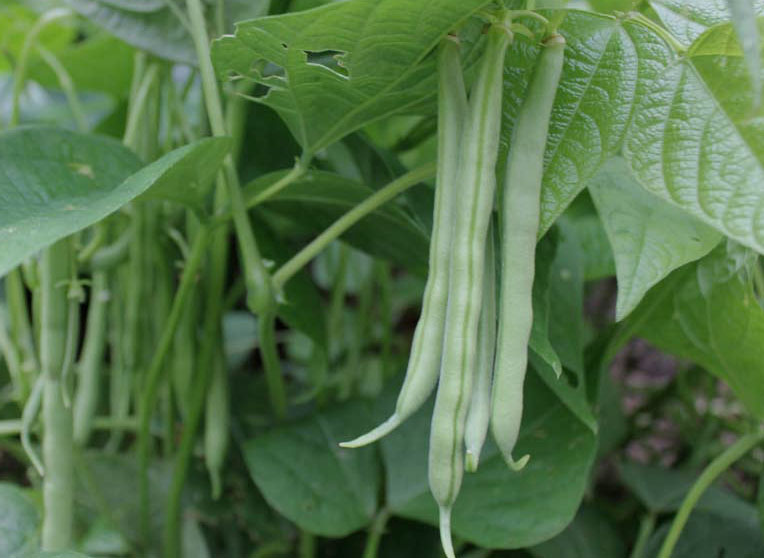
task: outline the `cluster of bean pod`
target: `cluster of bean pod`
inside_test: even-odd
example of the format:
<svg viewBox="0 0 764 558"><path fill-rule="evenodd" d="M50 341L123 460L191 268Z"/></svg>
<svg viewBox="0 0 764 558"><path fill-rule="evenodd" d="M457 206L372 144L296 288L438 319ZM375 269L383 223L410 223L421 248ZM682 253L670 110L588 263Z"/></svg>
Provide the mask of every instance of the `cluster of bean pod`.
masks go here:
<svg viewBox="0 0 764 558"><path fill-rule="evenodd" d="M544 152L551 111L562 68L565 40L555 32L547 36L513 130L501 196L499 253L501 264L498 305L494 248L493 219L502 106L505 54L514 36L510 13L494 15L485 32L486 47L468 100L465 89L458 36L450 35L441 43L438 58L439 82L438 111L438 167L428 276L421 315L416 328L406 375L392 416L373 430L341 446L354 448L374 442L396 428L422 405L438 385L429 443L429 486L440 510L440 529L443 548L449 558L455 557L450 533L451 511L460 489L464 470L475 471L490 423L493 436L507 464L514 470L522 469L530 457L512 458L521 422L528 345L532 324L532 295Z"/></svg>

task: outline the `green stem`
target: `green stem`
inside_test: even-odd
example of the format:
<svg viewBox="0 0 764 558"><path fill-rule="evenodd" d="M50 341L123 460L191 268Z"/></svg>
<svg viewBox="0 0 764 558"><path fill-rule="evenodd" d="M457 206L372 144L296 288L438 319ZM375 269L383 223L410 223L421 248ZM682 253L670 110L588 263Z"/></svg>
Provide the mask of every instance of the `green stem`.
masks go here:
<svg viewBox="0 0 764 558"><path fill-rule="evenodd" d="M28 391L26 380L22 372L19 355L16 347L12 342L7 330L4 316L0 313L0 351L5 361L13 388L13 398L17 401L22 402L26 399Z"/></svg>
<svg viewBox="0 0 764 558"><path fill-rule="evenodd" d="M370 528L362 558L377 558L379 545L387 523L391 514L387 508L384 508L380 510Z"/></svg>
<svg viewBox="0 0 764 558"><path fill-rule="evenodd" d="M644 558L647 545L655 527L656 517L654 513L650 512L643 517L640 523L637 539L629 558Z"/></svg>
<svg viewBox="0 0 764 558"><path fill-rule="evenodd" d="M301 269L328 246L332 242L363 218L403 192L421 182L434 176L436 171L436 163L429 163L403 175L379 190L360 203L337 220L316 238L277 270L273 277L274 287L279 290Z"/></svg>
<svg viewBox="0 0 764 558"><path fill-rule="evenodd" d="M20 106L20 100L26 79L26 70L30 55L35 41L43 29L51 23L57 20L71 15L71 11L65 8L57 8L45 12L35 23L26 36L19 55L13 78L13 83L11 113L9 124L9 129L17 126L19 122Z"/></svg>
<svg viewBox="0 0 764 558"><path fill-rule="evenodd" d="M204 255L210 239L209 228L201 224L194 240L189 259L186 263L179 287L175 294L170 312L147 372L145 387L139 402L140 426L138 440L138 446L141 482L141 516L143 533L146 539L149 532L149 497L148 470L150 447L150 423L158 394L158 390L164 363L170 348L184 308L196 282L197 274L204 259Z"/></svg>
<svg viewBox="0 0 764 558"><path fill-rule="evenodd" d="M131 100L125 131L123 138L123 143L132 149L136 149L141 128L142 118L146 111L151 93L154 88L154 84L158 77L159 67L157 64L151 64L143 75L140 84Z"/></svg>
<svg viewBox="0 0 764 558"><path fill-rule="evenodd" d="M275 333L275 308L269 308L259 316L259 339L261 355L266 376L266 381L270 402L277 420L281 422L286 416L287 406L286 389L284 383L280 358L278 354Z"/></svg>
<svg viewBox="0 0 764 558"><path fill-rule="evenodd" d="M67 294L67 283L70 278L71 255L69 240L61 240L46 249L43 253L40 270L41 321L40 326L40 359L43 376L43 425L44 429L42 450L45 473L43 484L44 515L42 529L42 549L46 551L57 551L67 549L72 542L73 506L73 441L71 408L65 407L61 382L61 373L65 359L69 305Z"/></svg>
<svg viewBox="0 0 764 558"><path fill-rule="evenodd" d="M296 161L294 166L288 173L271 185L245 201L247 209L251 209L263 202L269 199L281 191L303 175L307 169L307 162L305 158L301 158Z"/></svg>
<svg viewBox="0 0 764 558"><path fill-rule="evenodd" d="M5 280L5 288L6 302L8 307L11 341L19 352L21 370L26 380L27 394L30 387L34 382L39 370L39 366L36 354L25 291L19 268L7 273Z"/></svg>
<svg viewBox="0 0 764 558"><path fill-rule="evenodd" d="M40 45L38 45L37 49L42 58L55 74L64 93L75 123L78 130L84 133L88 131L88 126L86 118L77 94L76 88L72 79L68 72L55 55Z"/></svg>
<svg viewBox="0 0 764 558"><path fill-rule="evenodd" d="M312 534L303 530L300 533L298 555L299 558L315 558L316 552L316 537Z"/></svg>
<svg viewBox="0 0 764 558"><path fill-rule="evenodd" d="M225 159L223 168L228 195L232 210L233 220L243 265L248 294L248 306L255 313L259 313L270 305L273 297L269 274L261 257L243 200L240 184L233 157L229 155ZM186 0L187 8L192 31L192 36L197 55L209 122L214 136L226 136L227 134L220 96L209 52L209 43L201 0Z"/></svg>
<svg viewBox="0 0 764 558"><path fill-rule="evenodd" d="M673 521L670 529L656 558L670 558L683 529L692 511L703 494L720 474L726 471L732 464L764 440L764 431L758 431L743 436L716 458L707 466L693 485L683 501Z"/></svg>

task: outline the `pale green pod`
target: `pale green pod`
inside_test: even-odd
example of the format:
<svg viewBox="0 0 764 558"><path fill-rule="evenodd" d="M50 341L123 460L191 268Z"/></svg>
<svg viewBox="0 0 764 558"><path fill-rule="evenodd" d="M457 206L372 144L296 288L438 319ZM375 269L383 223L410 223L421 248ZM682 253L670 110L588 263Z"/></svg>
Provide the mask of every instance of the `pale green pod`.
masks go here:
<svg viewBox="0 0 764 558"><path fill-rule="evenodd" d="M339 444L344 447L358 447L374 442L394 429L418 409L428 398L437 384L441 357L441 351L448 298L449 267L454 206L458 201L457 175L459 156L459 147L467 102L457 38L450 36L442 41L438 61L439 80L438 115L438 158L433 225L429 258L429 272L424 294L422 310L415 331L405 379L397 400L395 411L391 417L371 431L351 441Z"/></svg>
<svg viewBox="0 0 764 558"><path fill-rule="evenodd" d="M465 470L472 473L477 470L481 452L489 429L492 382L496 342L496 279L493 225L491 225L486 239L484 285L482 305L478 330L478 352L474 370L473 389L465 426Z"/></svg>
<svg viewBox="0 0 764 558"><path fill-rule="evenodd" d="M543 159L552 108L562 70L565 42L561 35L553 35L546 41L514 127L508 156L502 201L502 231L501 254L502 267L500 291L499 325L492 394L491 427L495 440L509 466L518 471L526 464L529 456L516 460L511 456L519 434L523 403L523 387L527 364L528 345L533 321L532 302L536 244L540 217L540 194L543 171Z"/></svg>
<svg viewBox="0 0 764 558"><path fill-rule="evenodd" d="M431 427L428 468L430 489L440 509L440 530L443 547L448 557L453 558L450 529L451 509L460 489L464 470L464 435L466 416L470 401L473 371L477 352L477 334L482 299L486 236L493 206L495 187L495 167L498 150L502 100L504 56L512 37L508 29L499 25L488 28L486 49L481 60L477 80L472 92L465 123L458 175L459 198L454 217L447 312L439 383Z"/></svg>

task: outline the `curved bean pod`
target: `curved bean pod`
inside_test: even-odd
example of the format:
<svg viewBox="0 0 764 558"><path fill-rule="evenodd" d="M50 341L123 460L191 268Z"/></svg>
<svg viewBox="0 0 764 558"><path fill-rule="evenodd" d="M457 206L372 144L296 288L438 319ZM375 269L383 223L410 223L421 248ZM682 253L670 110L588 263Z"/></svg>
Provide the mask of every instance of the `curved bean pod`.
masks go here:
<svg viewBox="0 0 764 558"><path fill-rule="evenodd" d="M551 112L562 69L565 41L561 35L553 35L546 40L535 72L516 120L509 151L502 201L502 272L500 291L499 325L491 410L491 426L494 437L508 465L517 471L527 463L528 455L516 461L511 456L519 434L523 402L523 386L527 363L528 344L533 320L532 302L535 256L540 210L540 193L543 171L543 160Z"/></svg>
<svg viewBox="0 0 764 558"><path fill-rule="evenodd" d="M428 469L430 490L439 506L441 542L448 558L454 558L450 529L451 508L460 489L464 465L463 453L465 421L471 393L472 373L477 352L477 334L482 298L486 235L493 206L495 186L495 167L498 150L503 82L504 55L512 37L505 25L494 25L487 30L487 45L481 61L477 80L472 93L465 123L458 179L460 194L458 209L455 213L450 267L448 300L440 378L431 426Z"/></svg>
<svg viewBox="0 0 764 558"><path fill-rule="evenodd" d="M467 102L457 38L450 36L442 41L438 62L439 79L438 116L438 159L433 226L429 258L429 272L424 294L422 310L415 331L405 379L397 400L395 411L391 417L371 431L351 441L340 443L342 447L359 447L374 442L393 430L418 409L428 398L437 384L439 371L448 297L449 263L451 253L452 217L456 201L459 148Z"/></svg>
<svg viewBox="0 0 764 558"><path fill-rule="evenodd" d="M465 468L469 473L477 470L481 452L489 427L492 381L496 343L496 279L493 226L491 223L486 240L484 286L482 305L478 330L478 352L475 366L472 395L466 420L465 431Z"/></svg>

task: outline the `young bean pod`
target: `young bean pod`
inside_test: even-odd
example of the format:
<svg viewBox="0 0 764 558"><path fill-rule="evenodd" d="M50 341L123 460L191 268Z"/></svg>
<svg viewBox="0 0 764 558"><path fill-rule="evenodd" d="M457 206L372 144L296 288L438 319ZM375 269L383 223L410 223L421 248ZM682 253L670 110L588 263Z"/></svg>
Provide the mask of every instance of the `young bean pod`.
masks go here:
<svg viewBox="0 0 764 558"><path fill-rule="evenodd" d="M459 163L458 182L461 192L458 209L455 213L450 268L448 301L439 384L431 426L428 469L430 490L439 506L441 542L448 558L454 557L450 531L451 510L461 486L464 464L464 435L466 415L471 395L472 373L477 352L477 333L482 299L486 236L493 206L495 186L495 169L500 131L504 57L512 36L506 21L488 28L486 50L483 55L476 83L471 94Z"/></svg>
<svg viewBox="0 0 764 558"><path fill-rule="evenodd" d="M491 410L491 426L494 437L508 465L518 471L527 463L528 455L516 461L511 456L519 434L523 402L523 386L527 365L528 344L533 321L532 300L536 244L540 217L540 194L543 171L543 160L551 112L562 69L565 41L563 37L555 34L546 40L538 64L515 123L508 156L502 203L502 240L501 251L502 267L500 293L499 325Z"/></svg>
<svg viewBox="0 0 764 558"><path fill-rule="evenodd" d="M209 473L213 499L218 500L222 492L222 480L221 476L228 448L230 415L228 380L225 359L222 350L218 350L212 365L210 384L206 396L205 413L204 449L206 467Z"/></svg>
<svg viewBox="0 0 764 558"><path fill-rule="evenodd" d="M458 191L457 174L459 155L459 147L467 102L462 70L458 39L452 35L442 41L438 59L439 82L438 105L438 151L434 215L429 258L429 272L424 294L422 311L415 330L408 366L403 385L399 394L393 415L373 430L351 441L339 444L344 447L358 447L374 442L393 430L420 407L428 398L437 384L440 364L447 305L453 216Z"/></svg>
<svg viewBox="0 0 764 558"><path fill-rule="evenodd" d="M474 372L473 389L465 426L465 468L469 473L477 470L481 452L489 427L492 381L496 343L496 279L493 225L491 223L486 240L484 284L483 298L478 331L478 352Z"/></svg>
<svg viewBox="0 0 764 558"><path fill-rule="evenodd" d="M78 369L78 382L73 411L74 419L74 440L77 445L82 446L86 444L92 430L92 425L97 409L100 393L100 387L106 346L107 316L109 295L108 276L107 272L101 271L95 271L92 276L91 295L88 310L85 340L81 358Z"/></svg>

